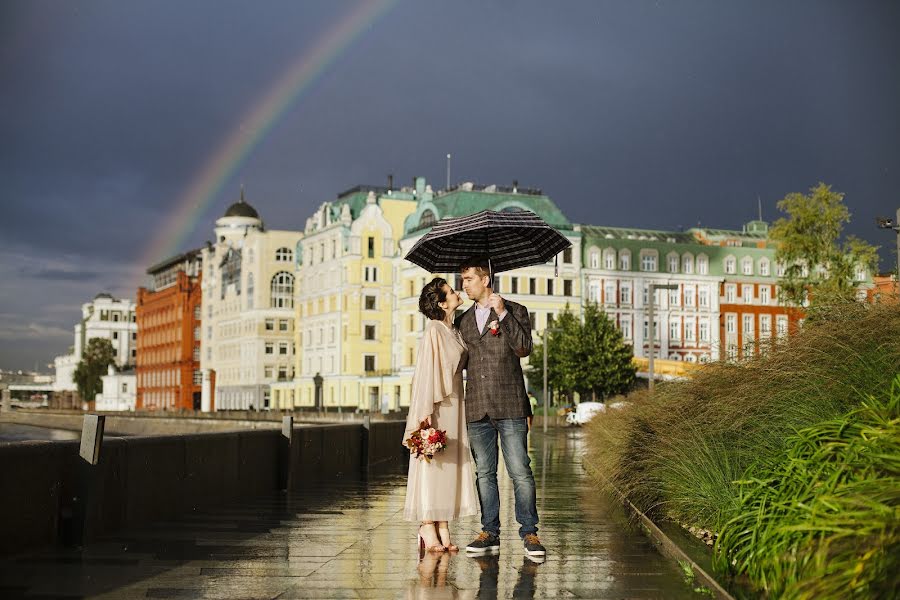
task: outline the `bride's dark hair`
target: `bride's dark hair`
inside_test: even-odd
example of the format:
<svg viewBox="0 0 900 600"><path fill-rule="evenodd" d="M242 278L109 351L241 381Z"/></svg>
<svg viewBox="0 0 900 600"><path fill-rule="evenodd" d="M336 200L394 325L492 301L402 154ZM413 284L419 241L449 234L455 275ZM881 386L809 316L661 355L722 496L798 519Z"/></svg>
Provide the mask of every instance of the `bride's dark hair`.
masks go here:
<svg viewBox="0 0 900 600"><path fill-rule="evenodd" d="M419 300L419 311L431 320L442 320L446 318L446 313L439 303L446 301L447 296L443 289L447 282L445 279L438 277L425 285L421 292Z"/></svg>

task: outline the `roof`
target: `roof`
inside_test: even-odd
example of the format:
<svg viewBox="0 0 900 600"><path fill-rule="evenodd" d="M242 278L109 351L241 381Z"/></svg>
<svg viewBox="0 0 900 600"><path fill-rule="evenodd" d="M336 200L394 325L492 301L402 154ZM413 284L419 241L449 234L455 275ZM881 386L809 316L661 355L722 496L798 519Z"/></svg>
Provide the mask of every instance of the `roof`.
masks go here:
<svg viewBox="0 0 900 600"><path fill-rule="evenodd" d="M152 275L169 268L179 263L192 260L199 257L201 253L201 249L197 248L164 260L148 268L146 272L147 274Z"/></svg>

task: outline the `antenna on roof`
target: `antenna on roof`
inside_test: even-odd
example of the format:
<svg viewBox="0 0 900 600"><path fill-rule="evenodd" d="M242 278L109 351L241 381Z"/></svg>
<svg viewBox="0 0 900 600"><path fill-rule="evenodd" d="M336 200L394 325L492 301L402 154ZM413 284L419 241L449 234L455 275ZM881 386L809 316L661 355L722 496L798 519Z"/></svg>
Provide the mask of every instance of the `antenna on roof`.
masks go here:
<svg viewBox="0 0 900 600"><path fill-rule="evenodd" d="M449 190L450 186L450 175L451 159L451 155L449 152L446 156L447 161L446 168L446 187L445 189Z"/></svg>
<svg viewBox="0 0 900 600"><path fill-rule="evenodd" d="M758 197L758 207L759 221L762 221L762 215L761 200L759 194Z"/></svg>

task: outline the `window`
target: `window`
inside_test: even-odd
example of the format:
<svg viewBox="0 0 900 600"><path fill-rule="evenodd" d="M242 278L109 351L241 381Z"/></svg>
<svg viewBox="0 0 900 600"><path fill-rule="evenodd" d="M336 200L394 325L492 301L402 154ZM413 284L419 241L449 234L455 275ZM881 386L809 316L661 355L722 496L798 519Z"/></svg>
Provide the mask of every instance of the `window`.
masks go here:
<svg viewBox="0 0 900 600"><path fill-rule="evenodd" d="M364 371L368 372L372 372L376 370L375 367L375 355L364 355Z"/></svg>
<svg viewBox="0 0 900 600"><path fill-rule="evenodd" d="M196 362L200 362L200 347L196 345L193 349L192 354L192 360Z"/></svg>
<svg viewBox="0 0 900 600"><path fill-rule="evenodd" d="M608 270L613 270L615 267L615 252L610 249L604 252L604 268Z"/></svg>
<svg viewBox="0 0 900 600"><path fill-rule="evenodd" d="M734 303L736 298L736 284L725 284L725 303Z"/></svg>
<svg viewBox="0 0 900 600"><path fill-rule="evenodd" d="M375 325L365 325L364 330L364 340L376 340L376 329Z"/></svg>
<svg viewBox="0 0 900 600"><path fill-rule="evenodd" d="M590 282L588 290L589 288L588 298L590 302L596 303L600 303L600 284L596 282Z"/></svg>
<svg viewBox="0 0 900 600"><path fill-rule="evenodd" d="M669 325L670 325L669 330L669 335L670 339L676 341L680 340L680 325L678 321L671 321Z"/></svg>
<svg viewBox="0 0 900 600"><path fill-rule="evenodd" d="M200 338L200 327L198 326L194 328L193 340L199 340ZM206 337L210 338L211 336L211 327L208 327L208 331L209 335Z"/></svg>
<svg viewBox="0 0 900 600"><path fill-rule="evenodd" d="M620 321L620 329L622 333L623 339L630 340L632 336L631 325L631 320L628 318L622 318Z"/></svg>
<svg viewBox="0 0 900 600"><path fill-rule="evenodd" d="M641 271L655 272L657 269L657 259L656 255L648 254L643 254L641 257Z"/></svg>
<svg viewBox="0 0 900 600"><path fill-rule="evenodd" d="M630 270L630 252L627 250L622 250L619 255L619 269L624 271Z"/></svg>
<svg viewBox="0 0 900 600"><path fill-rule="evenodd" d="M365 310L376 310L376 297L373 295L366 295L364 298L364 306Z"/></svg>
<svg viewBox="0 0 900 600"><path fill-rule="evenodd" d="M693 319L686 319L684 326L684 340L687 342L695 342L695 325Z"/></svg>
<svg viewBox="0 0 900 600"><path fill-rule="evenodd" d="M571 264L572 262L572 249L573 248L569 247L563 250L563 263L566 264Z"/></svg>
<svg viewBox="0 0 900 600"><path fill-rule="evenodd" d="M201 385L202 383L202 372L199 370L195 370L193 371L192 380L194 385Z"/></svg>
<svg viewBox="0 0 900 600"><path fill-rule="evenodd" d="M762 276L770 276L770 264L768 259L762 258L759 263L759 274Z"/></svg>
<svg viewBox="0 0 900 600"><path fill-rule="evenodd" d="M112 339L115 340L113 341L118 340L118 332L112 332Z"/></svg>
<svg viewBox="0 0 900 600"><path fill-rule="evenodd" d="M778 315L776 318L776 334L779 336L786 336L788 329L788 320L786 315Z"/></svg>
<svg viewBox="0 0 900 600"><path fill-rule="evenodd" d="M677 273L679 265L679 259L677 255L672 255L668 257L668 271L671 273Z"/></svg>
<svg viewBox="0 0 900 600"><path fill-rule="evenodd" d="M288 355L288 351L289 345L287 342L280 342L279 345L279 355L286 356Z"/></svg>
<svg viewBox="0 0 900 600"><path fill-rule="evenodd" d="M779 277L784 277L786 270L786 266L782 263L778 263L776 266L776 275Z"/></svg>
<svg viewBox="0 0 900 600"><path fill-rule="evenodd" d="M680 302L680 296L678 288L673 290L669 290L669 306L674 307L679 306Z"/></svg>
<svg viewBox="0 0 900 600"><path fill-rule="evenodd" d="M511 277L511 282L510 293L513 294L517 294L518 292L518 278L516 277Z"/></svg>
<svg viewBox="0 0 900 600"><path fill-rule="evenodd" d="M709 322L706 320L700 320L699 323L699 338L701 342L709 342Z"/></svg>
<svg viewBox="0 0 900 600"><path fill-rule="evenodd" d="M271 281L271 307L276 308L293 308L294 304L293 298L294 284L294 279L292 274L283 271L275 274Z"/></svg>
<svg viewBox="0 0 900 600"><path fill-rule="evenodd" d="M529 278L529 293L533 295L537 294L536 293L536 278Z"/></svg>
<svg viewBox="0 0 900 600"><path fill-rule="evenodd" d="M194 309L193 314L193 318L196 320L200 320L202 315L201 314L201 308L198 304Z"/></svg>
<svg viewBox="0 0 900 600"><path fill-rule="evenodd" d="M742 290L741 294L743 298L744 304L749 304L753 302L753 284L746 284L742 286Z"/></svg>
<svg viewBox="0 0 900 600"><path fill-rule="evenodd" d="M547 279L546 288L546 294L549 295L553 295L554 293L554 280L552 279Z"/></svg>
<svg viewBox="0 0 900 600"><path fill-rule="evenodd" d="M377 282L378 278L377 275L377 267L371 266L366 266L364 272L364 280L367 282Z"/></svg>
<svg viewBox="0 0 900 600"><path fill-rule="evenodd" d="M771 290L770 286L766 285L762 285L759 290L760 300L760 304L766 305L770 304L771 294Z"/></svg>
<svg viewBox="0 0 900 600"><path fill-rule="evenodd" d="M682 269L683 273L688 274L692 274L693 272L694 261L691 255L685 254L682 258Z"/></svg>
<svg viewBox="0 0 900 600"><path fill-rule="evenodd" d="M616 302L615 286L614 282L606 281L604 290L605 302L608 304L615 304Z"/></svg>
<svg viewBox="0 0 900 600"><path fill-rule="evenodd" d="M289 320L284 319L280 319L278 323L280 332L288 332L289 330Z"/></svg>
<svg viewBox="0 0 900 600"><path fill-rule="evenodd" d="M548 312L546 316L546 325L548 328L553 326L554 321L555 317L553 313L549 312Z"/></svg>
<svg viewBox="0 0 900 600"><path fill-rule="evenodd" d="M734 314L726 314L726 333L732 334L737 332L737 316Z"/></svg>
<svg viewBox="0 0 900 600"><path fill-rule="evenodd" d="M248 309L253 309L253 295L255 286L254 285L254 278L253 273L248 273L247 282L247 305Z"/></svg>
<svg viewBox="0 0 900 600"><path fill-rule="evenodd" d="M701 307L709 307L709 291L708 287L704 285L698 288L698 305Z"/></svg>
<svg viewBox="0 0 900 600"><path fill-rule="evenodd" d="M589 262L591 268L595 269L599 268L600 262L599 252L593 249L590 254L590 264Z"/></svg>
<svg viewBox="0 0 900 600"><path fill-rule="evenodd" d="M266 319L265 322L265 330L268 331L274 331L275 327L275 320L273 319Z"/></svg>
<svg viewBox="0 0 900 600"><path fill-rule="evenodd" d="M724 265L724 269L725 273L730 274L734 274L736 271L736 259L731 256L725 258Z"/></svg>
<svg viewBox="0 0 900 600"><path fill-rule="evenodd" d="M858 282L865 281L867 276L867 271L865 267L861 265L857 265L854 272L854 280Z"/></svg>
<svg viewBox="0 0 900 600"><path fill-rule="evenodd" d="M536 329L536 313L534 312L530 312L529 314L530 326L532 330Z"/></svg>
<svg viewBox="0 0 900 600"><path fill-rule="evenodd" d="M698 274L704 275L708 274L708 258L703 255L698 256L696 261L697 271Z"/></svg>
<svg viewBox="0 0 900 600"><path fill-rule="evenodd" d="M419 224L419 228L424 228L433 226L437 221L436 217L431 210L424 210L420 218Z"/></svg>
<svg viewBox="0 0 900 600"><path fill-rule="evenodd" d="M293 259L293 253L291 249L286 247L281 247L276 250L275 257L276 262L291 262Z"/></svg>
<svg viewBox="0 0 900 600"><path fill-rule="evenodd" d="M753 275L753 259L750 257L744 257L742 260L742 273L745 275Z"/></svg>
<svg viewBox="0 0 900 600"><path fill-rule="evenodd" d="M287 366L279 366L278 369L278 380L280 381L284 381L288 379L288 370Z"/></svg>
<svg viewBox="0 0 900 600"><path fill-rule="evenodd" d="M760 315L760 335L764 337L770 336L771 332L771 315Z"/></svg>
<svg viewBox="0 0 900 600"><path fill-rule="evenodd" d="M273 355L274 353L274 342L265 342L265 354L268 355Z"/></svg>
<svg viewBox="0 0 900 600"><path fill-rule="evenodd" d="M626 284L622 284L620 287L620 303L625 304L631 304L631 289L630 285Z"/></svg>
<svg viewBox="0 0 900 600"><path fill-rule="evenodd" d="M693 307L695 303L695 287L687 285L684 288L684 307Z"/></svg>
<svg viewBox="0 0 900 600"><path fill-rule="evenodd" d="M573 292L573 281L566 278L563 282L563 296L572 296Z"/></svg>
<svg viewBox="0 0 900 600"><path fill-rule="evenodd" d="M375 258L375 238L370 236L371 237L367 237L367 254L368 258Z"/></svg>
<svg viewBox="0 0 900 600"><path fill-rule="evenodd" d="M753 315L751 314L744 314L743 317L743 332L746 334L752 334L754 330Z"/></svg>

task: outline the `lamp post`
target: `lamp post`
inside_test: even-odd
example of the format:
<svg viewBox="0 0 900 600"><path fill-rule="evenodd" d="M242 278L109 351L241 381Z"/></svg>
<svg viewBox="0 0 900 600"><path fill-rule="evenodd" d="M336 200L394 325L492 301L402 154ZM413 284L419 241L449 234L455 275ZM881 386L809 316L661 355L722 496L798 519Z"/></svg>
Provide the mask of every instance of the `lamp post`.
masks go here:
<svg viewBox="0 0 900 600"><path fill-rule="evenodd" d="M893 229L897 234L897 278L900 282L900 209L898 209L896 215L896 219L893 220L887 217L878 217L876 220L878 227L884 229Z"/></svg>
<svg viewBox="0 0 900 600"><path fill-rule="evenodd" d="M678 284L649 284L648 303L649 337L648 371L649 391L652 395L654 388L654 365L655 343L654 303L655 293L657 289L678 290Z"/></svg>
<svg viewBox="0 0 900 600"><path fill-rule="evenodd" d="M559 328L554 328L546 327L543 332L543 396L544 408L543 431L546 434L548 430L548 404L549 406L547 373L548 369L548 354L549 348L548 344L549 338L549 333L559 331Z"/></svg>

